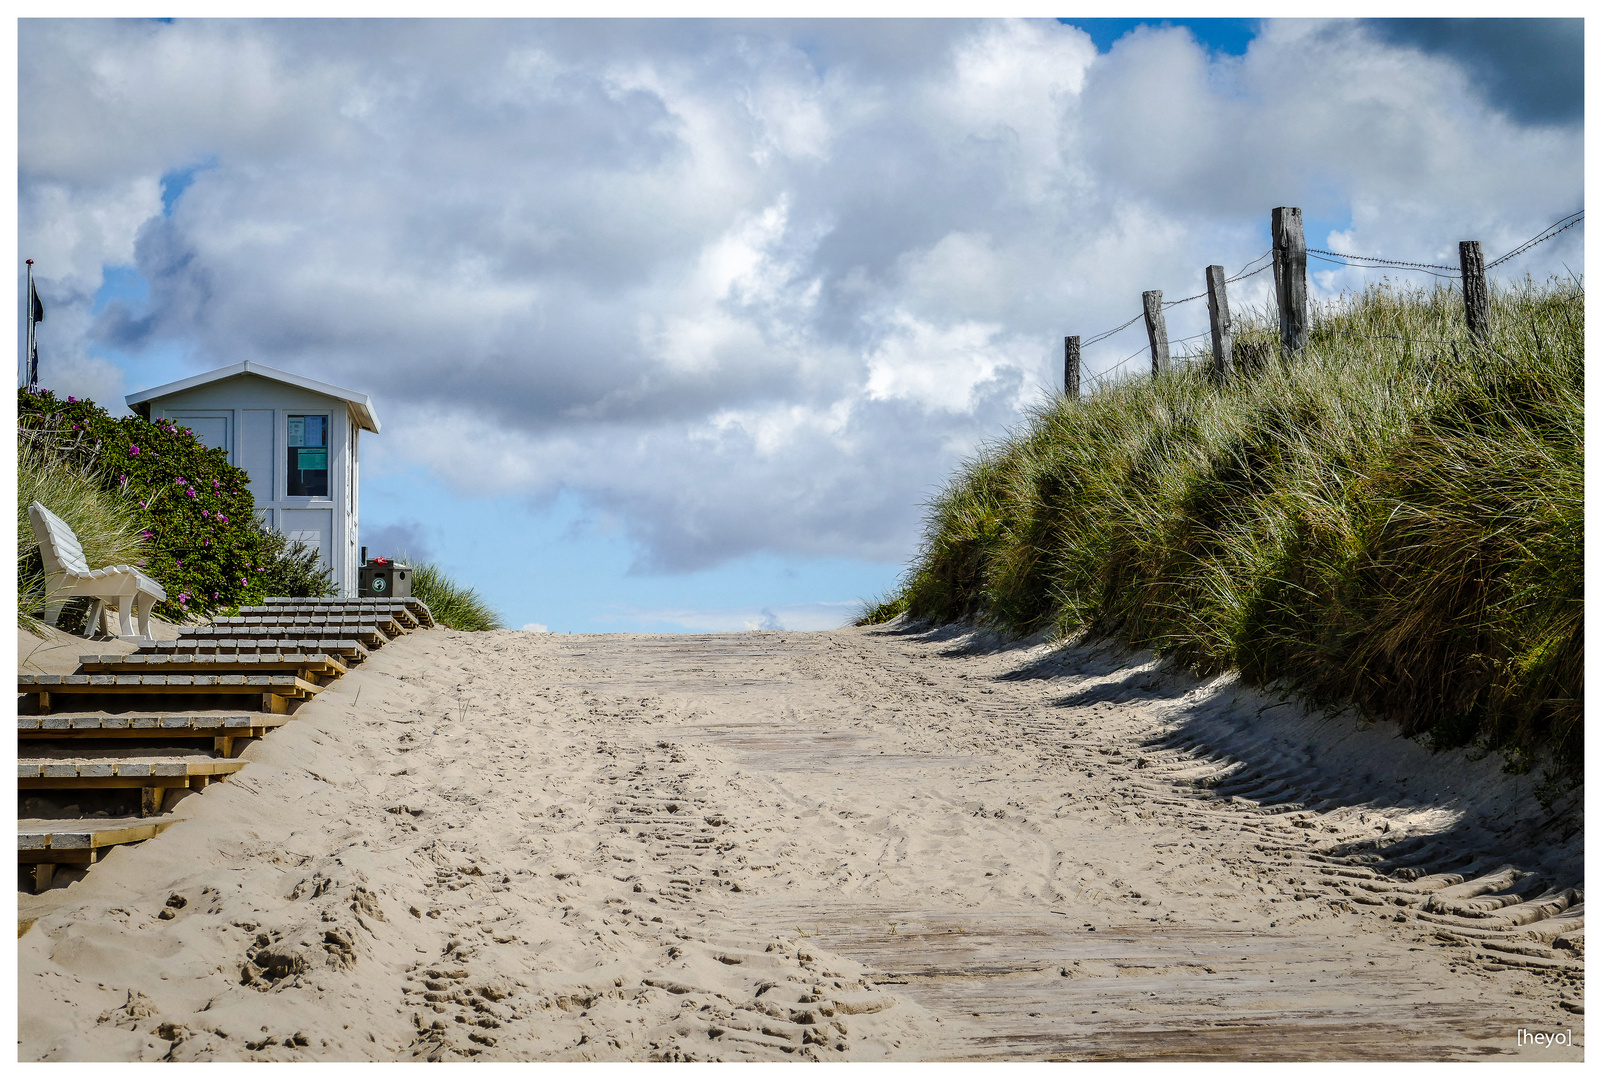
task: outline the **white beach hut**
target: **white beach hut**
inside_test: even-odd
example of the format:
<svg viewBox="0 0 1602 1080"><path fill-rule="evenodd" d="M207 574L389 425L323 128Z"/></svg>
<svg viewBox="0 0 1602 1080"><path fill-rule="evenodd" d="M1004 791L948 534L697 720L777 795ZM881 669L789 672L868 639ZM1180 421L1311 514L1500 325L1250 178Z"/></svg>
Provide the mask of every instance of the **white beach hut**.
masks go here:
<svg viewBox="0 0 1602 1080"><path fill-rule="evenodd" d="M229 462L247 471L258 514L271 527L317 548L341 595L356 596L358 583L359 432L380 432L369 396L293 373L247 361L127 395L127 406L147 419L164 417L192 430L204 445L225 449Z"/></svg>

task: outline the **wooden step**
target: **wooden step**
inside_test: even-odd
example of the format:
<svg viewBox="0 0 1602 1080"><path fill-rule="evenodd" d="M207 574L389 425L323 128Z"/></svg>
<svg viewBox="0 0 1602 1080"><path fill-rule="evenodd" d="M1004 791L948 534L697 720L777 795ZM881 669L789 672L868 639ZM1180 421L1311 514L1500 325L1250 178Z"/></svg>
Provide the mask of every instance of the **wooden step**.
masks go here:
<svg viewBox="0 0 1602 1080"><path fill-rule="evenodd" d="M20 791L138 790L140 794L140 817L149 817L160 813L168 803L169 793L175 790L199 790L244 768L248 762L238 759L215 758L196 754L179 756L114 753L94 757L41 757L19 758L17 784Z"/></svg>
<svg viewBox="0 0 1602 1080"><path fill-rule="evenodd" d="M432 625L431 613L426 603L416 596L404 597L345 597L305 598L269 597L263 599L262 606L273 607L312 606L346 610L394 607L404 607L427 625Z"/></svg>
<svg viewBox="0 0 1602 1080"><path fill-rule="evenodd" d="M60 820L28 819L17 821L17 846L19 863L35 865L35 893L49 888L56 864L92 865L98 861L102 852L112 847L151 839L176 823L174 819L158 820L122 818L118 819Z"/></svg>
<svg viewBox="0 0 1602 1080"><path fill-rule="evenodd" d="M376 629L380 621L391 621L381 613L369 613L357 617L347 618L319 619L313 616L276 615L256 616L218 616L210 625L183 628L177 640L199 639L243 633L268 635L276 632L281 636L307 636L329 631L344 632L348 630Z"/></svg>
<svg viewBox="0 0 1602 1080"><path fill-rule="evenodd" d="M281 608L240 608L230 619L247 619L298 625L325 625L331 620L341 621L356 616L384 627L391 636L420 627L417 617L403 606L386 609L369 609L358 612L285 607ZM221 624L223 619L218 618L213 623ZM388 626L395 626L395 630L388 630Z"/></svg>
<svg viewBox="0 0 1602 1080"><path fill-rule="evenodd" d="M313 614L284 613L274 613L217 617L210 628L195 628L197 636L203 636L198 631L209 629L223 633L235 631L240 628L255 630L287 629L294 632L326 634L339 633L354 629L376 630L388 640L407 632L407 627L394 614L381 612L368 612L355 619L325 619Z"/></svg>
<svg viewBox="0 0 1602 1080"><path fill-rule="evenodd" d="M261 608L245 609L253 611L267 609L293 609L313 611L400 610L407 612L421 626L433 627L434 623L431 613L425 603L414 597L390 598L322 598L318 599L269 597L264 600Z"/></svg>
<svg viewBox="0 0 1602 1080"><path fill-rule="evenodd" d="M388 622L389 633L373 619L359 621L289 625L273 623L219 622L216 626L193 628L172 641L163 641L141 648L141 652L180 650L213 641L224 640L246 641L269 640L303 642L332 639L355 639L368 648L378 648L404 631L396 623Z"/></svg>
<svg viewBox="0 0 1602 1080"><path fill-rule="evenodd" d="M65 741L97 739L156 740L178 738L212 738L214 750L226 758L232 758L240 747L240 740L260 738L287 721L287 716L266 713L240 714L195 713L191 714L120 715L90 713L37 716L19 716L17 720L19 740L60 740Z"/></svg>
<svg viewBox="0 0 1602 1080"><path fill-rule="evenodd" d="M244 768L247 763L243 760L192 756L145 756L133 757L19 758L17 763L18 785L23 790L107 788L182 787L197 779L207 780L227 776Z"/></svg>
<svg viewBox="0 0 1602 1080"><path fill-rule="evenodd" d="M316 677L338 677L348 670L339 657L322 652L312 653L295 651L231 654L149 653L80 655L79 662L83 672L129 674L189 672L224 673L247 675L269 672L292 672L309 681L316 681Z"/></svg>
<svg viewBox="0 0 1602 1080"><path fill-rule="evenodd" d="M350 661L360 661L368 655L370 649L356 637L274 637L264 635L256 636L189 638L160 642L140 648L135 655L150 656L227 656L231 655L248 656L269 653L306 651L333 654Z"/></svg>
<svg viewBox="0 0 1602 1080"><path fill-rule="evenodd" d="M110 697L134 694L171 695L228 695L259 697L263 713L284 713L288 711L288 702L312 697L323 688L318 684L289 673L230 674L152 674L96 673L90 674L56 675L18 674L18 694L36 697L36 714L50 713L53 696L66 695L73 697Z"/></svg>

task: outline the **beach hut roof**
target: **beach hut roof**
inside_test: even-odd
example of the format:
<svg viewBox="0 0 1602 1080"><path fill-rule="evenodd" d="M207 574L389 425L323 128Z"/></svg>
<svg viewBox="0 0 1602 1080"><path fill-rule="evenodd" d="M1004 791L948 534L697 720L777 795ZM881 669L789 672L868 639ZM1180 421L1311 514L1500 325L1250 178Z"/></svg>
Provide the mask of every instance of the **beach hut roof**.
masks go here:
<svg viewBox="0 0 1602 1080"><path fill-rule="evenodd" d="M359 426L376 434L381 428L368 395L248 360L127 395L125 399L128 406L138 411L138 406L156 399L225 379L248 374L283 383L345 401Z"/></svg>

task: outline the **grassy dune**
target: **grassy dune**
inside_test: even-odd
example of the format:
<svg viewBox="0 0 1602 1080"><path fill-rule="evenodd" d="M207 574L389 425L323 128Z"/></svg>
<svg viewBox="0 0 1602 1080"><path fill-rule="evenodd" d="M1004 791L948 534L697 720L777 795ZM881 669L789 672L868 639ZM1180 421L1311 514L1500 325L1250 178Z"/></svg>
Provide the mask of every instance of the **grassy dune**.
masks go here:
<svg viewBox="0 0 1602 1080"><path fill-rule="evenodd" d="M413 571L412 594L427 604L436 622L448 628L464 631L481 631L502 629L504 624L499 614L473 589L452 580L436 562L425 562L415 566ZM409 561L404 555L400 561Z"/></svg>
<svg viewBox="0 0 1602 1080"><path fill-rule="evenodd" d="M863 623L907 615L932 622L971 619L1009 631L1087 631L1174 656L1204 673L1236 668L1256 683L1279 680L1317 705L1353 704L1443 746L1472 744L1501 748L1517 770L1543 749L1572 777L1582 756L1583 620L1583 285L1555 281L1504 290L1494 298L1494 334L1488 347L1470 342L1456 291L1375 287L1319 309L1307 350L1287 364L1273 358L1224 390L1211 385L1197 356L1163 379L1134 378L1075 403L1059 397L964 467L929 508L922 550L898 594L865 612ZM1267 313L1254 313L1237 330L1237 345L1269 345L1276 336Z"/></svg>
<svg viewBox="0 0 1602 1080"><path fill-rule="evenodd" d="M19 436L17 451L17 505L18 599L17 618L19 628L36 630L47 602L56 598L47 588L41 552L28 515L28 506L37 500L72 527L92 568L139 563L145 554L139 512L135 500L102 485L98 477L49 448ZM85 601L73 601L81 608Z"/></svg>

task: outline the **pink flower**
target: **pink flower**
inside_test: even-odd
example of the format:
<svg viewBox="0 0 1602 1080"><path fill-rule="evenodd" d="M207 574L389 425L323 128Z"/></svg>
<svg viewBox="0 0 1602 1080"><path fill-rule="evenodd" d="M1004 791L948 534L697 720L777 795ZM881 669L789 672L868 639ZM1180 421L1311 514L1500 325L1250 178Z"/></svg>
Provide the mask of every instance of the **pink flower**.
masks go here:
<svg viewBox="0 0 1602 1080"><path fill-rule="evenodd" d="M241 577L241 585L244 586L248 584L248 580L244 577Z"/></svg>
<svg viewBox="0 0 1602 1080"><path fill-rule="evenodd" d="M69 395L67 399L68 403L76 403L77 399L73 396Z"/></svg>
<svg viewBox="0 0 1602 1080"><path fill-rule="evenodd" d="M191 498L195 498L196 494L193 487L187 488L187 493Z"/></svg>
<svg viewBox="0 0 1602 1080"><path fill-rule="evenodd" d="M138 445L130 445L130 454L136 456L141 452L137 446Z"/></svg>
<svg viewBox="0 0 1602 1080"><path fill-rule="evenodd" d="M214 488L220 488L220 480L214 478Z"/></svg>

